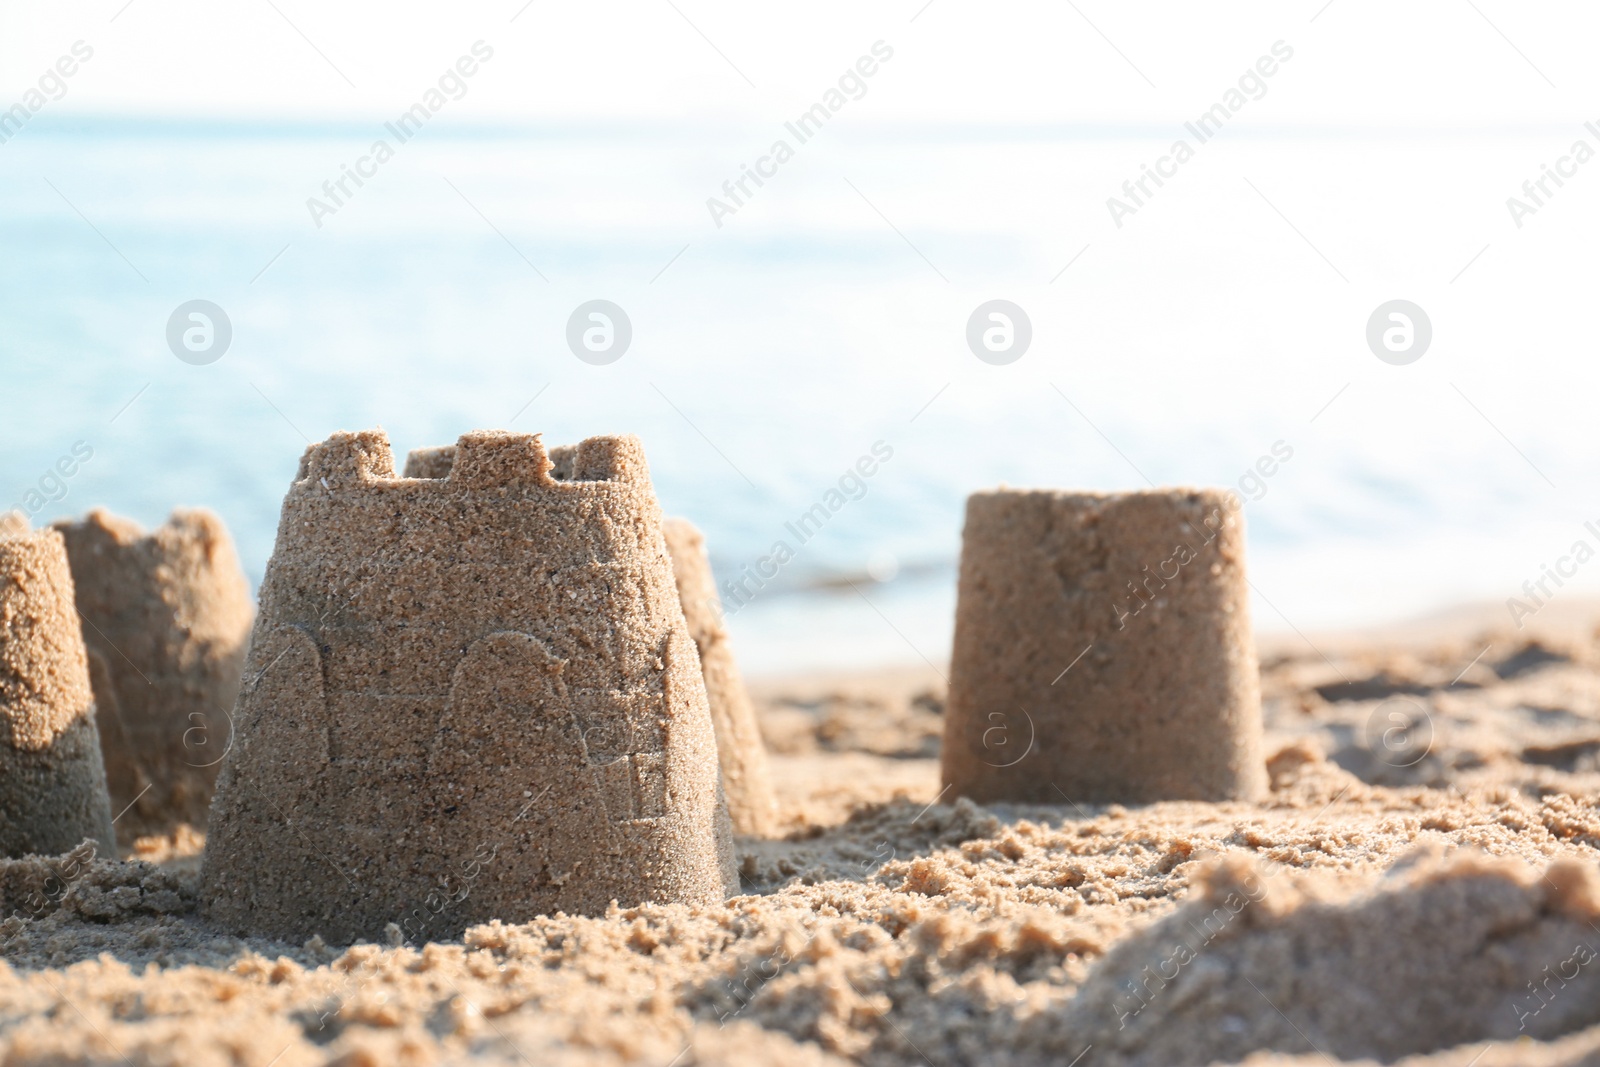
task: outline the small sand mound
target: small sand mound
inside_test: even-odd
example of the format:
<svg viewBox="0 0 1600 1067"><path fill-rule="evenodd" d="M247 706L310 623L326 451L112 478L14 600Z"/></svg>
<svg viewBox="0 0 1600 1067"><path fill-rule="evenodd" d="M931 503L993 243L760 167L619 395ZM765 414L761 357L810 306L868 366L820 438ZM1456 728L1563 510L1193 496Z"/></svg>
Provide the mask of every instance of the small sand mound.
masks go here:
<svg viewBox="0 0 1600 1067"><path fill-rule="evenodd" d="M95 841L86 840L64 856L25 856L20 859L0 859L0 923L0 947L11 962L44 965L48 960L28 960L15 954L9 938L22 930L22 920L36 921L51 918L116 924L139 915L183 915L195 909L195 877L137 860L101 859Z"/></svg>
<svg viewBox="0 0 1600 1067"><path fill-rule="evenodd" d="M1550 1039L1600 1021L1600 875L1590 865L1561 860L1545 870L1471 853L1418 852L1376 882L1357 887L1339 876L1295 876L1233 856L1198 875L1198 895L1172 915L1118 945L1093 971L1068 1009L1036 1020L1022 1048L1095 1047L1094 1063L1204 1064L1234 1060L1260 1050L1388 1060L1479 1040Z"/></svg>

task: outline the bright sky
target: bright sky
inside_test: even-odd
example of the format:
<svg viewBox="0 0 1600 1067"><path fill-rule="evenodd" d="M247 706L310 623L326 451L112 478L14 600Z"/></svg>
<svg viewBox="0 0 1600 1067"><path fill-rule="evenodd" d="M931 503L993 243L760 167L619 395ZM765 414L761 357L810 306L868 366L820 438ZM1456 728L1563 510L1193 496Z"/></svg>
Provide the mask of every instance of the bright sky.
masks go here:
<svg viewBox="0 0 1600 1067"><path fill-rule="evenodd" d="M9 0L0 4L0 98L8 107L80 39L95 51L55 108L72 112L374 118L402 110L478 39L495 51L455 110L476 119L773 121L804 109L878 39L894 48L894 58L872 81L860 121L867 123L1167 122L1198 112L1280 38L1296 55L1252 114L1259 123L1492 126L1574 122L1600 85L1589 51L1600 27L1600 11L1577 2L1519 5L1500 0L1432 0L1401 5L1364 0L1213 4L1071 0L1063 3L896 0L892 3L812 2L782 6L707 0L622 0L615 2L312 3L308 0L95 0L85 3Z"/></svg>

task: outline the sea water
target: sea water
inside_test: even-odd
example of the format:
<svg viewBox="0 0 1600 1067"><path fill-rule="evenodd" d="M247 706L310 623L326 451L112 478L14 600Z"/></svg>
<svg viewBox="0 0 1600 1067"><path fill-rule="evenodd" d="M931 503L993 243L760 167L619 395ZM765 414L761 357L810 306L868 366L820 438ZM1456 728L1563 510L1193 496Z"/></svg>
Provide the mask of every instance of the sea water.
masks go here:
<svg viewBox="0 0 1600 1067"><path fill-rule="evenodd" d="M759 185L747 179L734 214L707 207L765 151L773 130L676 125L432 127L402 144L380 124L244 123L62 116L36 122L0 147L0 505L23 503L39 523L101 505L154 525L176 504L213 507L230 525L253 583L270 555L281 498L305 446L335 430L384 426L399 454L483 427L542 432L549 444L626 431L644 439L662 506L705 530L740 658L750 672L946 659L965 495L998 484L1115 491L1178 484L1234 486L1244 500L1258 628L1307 631L1398 617L1467 599L1517 599L1600 518L1594 443L1593 254L1600 173L1577 175L1533 216L1515 219L1506 202L1583 129L1237 129L1206 144L1159 186L1147 181L1131 215L1107 206L1169 150L1177 128L857 126L826 131ZM1429 351L1407 366L1380 361L1366 342L1369 316L1395 298L1423 307L1433 328ZM572 312L591 299L616 303L632 326L628 351L605 366L577 358L566 340ZM999 366L973 354L967 324L979 305L999 298L1023 309L1033 337L1022 357ZM222 358L199 366L175 356L168 319L192 299L223 308L232 337ZM1600 589L1600 566L1575 566L1542 600ZM381 138L393 155L363 163Z"/></svg>

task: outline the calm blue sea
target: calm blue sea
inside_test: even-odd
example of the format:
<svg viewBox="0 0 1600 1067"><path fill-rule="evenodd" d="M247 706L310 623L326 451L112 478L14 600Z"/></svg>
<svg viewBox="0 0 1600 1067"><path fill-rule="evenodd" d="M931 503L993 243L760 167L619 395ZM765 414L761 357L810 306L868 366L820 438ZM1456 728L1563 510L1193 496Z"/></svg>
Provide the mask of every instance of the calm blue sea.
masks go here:
<svg viewBox="0 0 1600 1067"><path fill-rule="evenodd" d="M368 153L382 126L160 121L42 116L0 150L0 507L44 486L37 522L103 505L153 524L175 505L208 505L226 518L254 582L270 554L280 498L307 443L335 430L384 426L399 453L485 426L541 431L551 444L622 431L642 437L665 509L699 523L726 578L788 540L796 555L729 626L752 673L947 657L963 501L972 489L1000 484L1115 489L1174 483L1245 485L1258 627L1305 630L1392 618L1467 599L1506 599L1569 548L1600 510L1594 439L1593 249L1600 175L1582 175L1519 230L1504 200L1582 130L1256 130L1207 145L1119 228L1105 204L1172 140L1166 128L843 128L806 145L719 227L705 204L773 139L765 127L433 128L402 146L317 226L305 202ZM1409 367L1380 363L1364 341L1372 309L1399 297L1426 308L1432 348ZM1011 365L982 363L966 346L967 317L992 298L1016 302L1032 321L1031 348ZM622 306L633 325L631 348L609 366L580 362L565 342L568 316L595 298ZM168 316L195 298L223 307L234 333L226 354L207 366L181 362L167 346ZM890 457L841 486L848 501L802 546L786 529L876 448ZM59 486L47 472L81 441L94 455ZM1600 564L1570 580L1561 596L1600 588ZM1292 455L1259 481L1246 476L1274 448Z"/></svg>

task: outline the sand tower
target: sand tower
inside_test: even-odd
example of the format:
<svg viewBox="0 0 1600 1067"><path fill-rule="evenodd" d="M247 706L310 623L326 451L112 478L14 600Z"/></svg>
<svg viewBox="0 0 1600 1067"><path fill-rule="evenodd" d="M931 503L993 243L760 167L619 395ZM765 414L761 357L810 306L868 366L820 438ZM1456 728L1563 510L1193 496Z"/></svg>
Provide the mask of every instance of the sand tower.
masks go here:
<svg viewBox="0 0 1600 1067"><path fill-rule="evenodd" d="M756 722L755 713L740 677L717 605L714 581L701 532L684 519L665 519L662 527L673 568L679 601L698 653L716 737L725 798L734 830L740 834L762 836L774 833L777 826L777 809L765 750ZM442 478L448 475L455 458L455 445L412 450L404 466L405 477ZM571 462L572 446L557 446L549 452L558 471Z"/></svg>
<svg viewBox="0 0 1600 1067"><path fill-rule="evenodd" d="M618 901L718 902L737 886L728 820L719 789L715 741L695 651L678 607L657 504L640 445L633 436L590 438L552 462L537 436L497 432L464 434L444 478L397 478L384 432L339 433L307 450L285 500L235 715L236 739L218 783L202 877L202 904L208 919L234 931L284 936L379 937L391 921L412 939L445 937L492 917L516 922L559 910L593 914Z"/></svg>
<svg viewBox="0 0 1600 1067"><path fill-rule="evenodd" d="M713 576L702 533L686 519L667 519L662 528L672 560L679 598L690 633L697 647L719 748L719 758L729 811L736 832L749 835L768 835L777 829L777 807L766 754L754 711L738 670L720 612Z"/></svg>
<svg viewBox="0 0 1600 1067"><path fill-rule="evenodd" d="M1170 799L1249 799L1265 791L1258 674L1248 610L1243 529L1236 496L1217 490L1167 490L1111 495L1001 489L972 494L967 505L942 763L943 782L977 801L1138 803Z"/></svg>
<svg viewBox="0 0 1600 1067"><path fill-rule="evenodd" d="M0 720L7 734L0 748L0 856L64 854L87 838L95 841L104 856L116 857L112 821L84 647L74 603L73 584L62 539L55 531L30 532L26 520L16 513L0 514Z"/></svg>
<svg viewBox="0 0 1600 1067"><path fill-rule="evenodd" d="M168 832L181 823L204 828L215 780L233 733L230 723L253 612L249 588L223 521L207 510L180 510L148 535L136 524L96 508L83 521L55 523L66 543L86 645L108 782L120 840L125 844L142 835Z"/></svg>

